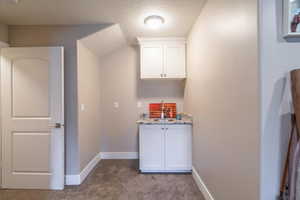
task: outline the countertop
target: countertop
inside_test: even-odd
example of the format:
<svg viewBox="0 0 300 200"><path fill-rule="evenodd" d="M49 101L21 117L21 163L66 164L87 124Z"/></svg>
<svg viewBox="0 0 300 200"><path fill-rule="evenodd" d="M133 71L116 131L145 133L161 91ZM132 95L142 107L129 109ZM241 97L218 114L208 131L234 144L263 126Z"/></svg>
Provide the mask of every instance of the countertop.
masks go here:
<svg viewBox="0 0 300 200"><path fill-rule="evenodd" d="M154 124L152 125L159 124L171 124L169 125L176 124L193 124L192 118L190 117L184 117L180 120L174 119L173 118L171 119L167 118L169 119L161 119L151 118L147 118L139 119L137 122L137 124Z"/></svg>

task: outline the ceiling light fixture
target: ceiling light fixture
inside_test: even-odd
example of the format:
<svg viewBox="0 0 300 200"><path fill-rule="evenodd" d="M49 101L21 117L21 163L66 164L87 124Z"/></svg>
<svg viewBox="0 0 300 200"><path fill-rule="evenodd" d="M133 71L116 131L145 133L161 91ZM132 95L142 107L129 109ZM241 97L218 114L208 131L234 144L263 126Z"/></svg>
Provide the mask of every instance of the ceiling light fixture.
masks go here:
<svg viewBox="0 0 300 200"><path fill-rule="evenodd" d="M160 16L156 15L152 15L147 17L144 19L144 24L153 29L156 29L162 26L165 22L164 18Z"/></svg>

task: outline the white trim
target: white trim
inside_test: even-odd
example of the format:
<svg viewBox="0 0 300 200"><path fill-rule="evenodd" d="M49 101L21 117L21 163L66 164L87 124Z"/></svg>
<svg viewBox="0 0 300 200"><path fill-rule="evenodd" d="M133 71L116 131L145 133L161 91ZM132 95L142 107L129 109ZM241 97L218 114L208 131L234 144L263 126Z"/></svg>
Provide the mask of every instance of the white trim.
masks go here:
<svg viewBox="0 0 300 200"><path fill-rule="evenodd" d="M64 124L64 47L27 47L23 51L35 51L33 52L43 51L47 52L50 59L49 63L50 69L50 82L51 94L50 99L51 117L50 124L59 123ZM63 125L60 129L52 129L51 140L51 156L52 164L51 162L52 172L52 182L50 187L51 189L62 190L64 189L65 163L65 129Z"/></svg>
<svg viewBox="0 0 300 200"><path fill-rule="evenodd" d="M101 158L100 153L98 153L86 166L80 173L81 174L73 175L66 175L66 185L80 185L86 178L99 162L100 162Z"/></svg>
<svg viewBox="0 0 300 200"><path fill-rule="evenodd" d="M2 170L2 156L0 153L0 188L2 188L2 179L3 175ZM0 54L1 52L1 48L9 47L9 44L8 44L4 42L0 41ZM2 144L3 139L2 135L2 131L0 129L0 144ZM0 127L2 127L2 122L0 118ZM0 55L0 62L1 62L1 53ZM0 148L4 147L2 146L4 145L0 145ZM1 103L1 98L0 100L0 105ZM3 149L1 149L2 151L3 154ZM1 63L0 63L0 67L1 67ZM1 109L0 107L0 111L1 113ZM1 79L0 81L1 83Z"/></svg>
<svg viewBox="0 0 300 200"><path fill-rule="evenodd" d="M82 183L86 178L89 174L95 167L100 161L101 160L100 153L98 153L87 165L81 172L80 175L80 182Z"/></svg>
<svg viewBox="0 0 300 200"><path fill-rule="evenodd" d="M205 200L214 200L213 196L212 195L203 181L198 173L194 167L192 169L192 175L198 187L204 196L205 198Z"/></svg>
<svg viewBox="0 0 300 200"><path fill-rule="evenodd" d="M101 159L137 159L139 158L138 153L139 152L101 152L100 155L101 155Z"/></svg>
<svg viewBox="0 0 300 200"><path fill-rule="evenodd" d="M65 185L80 185L81 183L80 179L80 175L66 175L65 178Z"/></svg>

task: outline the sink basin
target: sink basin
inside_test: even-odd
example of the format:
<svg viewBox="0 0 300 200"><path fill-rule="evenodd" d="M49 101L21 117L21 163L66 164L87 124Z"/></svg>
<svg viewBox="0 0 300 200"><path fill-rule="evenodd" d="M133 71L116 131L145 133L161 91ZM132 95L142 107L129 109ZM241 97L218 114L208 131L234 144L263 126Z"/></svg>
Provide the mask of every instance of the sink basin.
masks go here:
<svg viewBox="0 0 300 200"><path fill-rule="evenodd" d="M152 121L157 122L164 122L165 120L164 119L156 118L154 119L152 119Z"/></svg>
<svg viewBox="0 0 300 200"><path fill-rule="evenodd" d="M167 119L168 122L172 122L176 121L176 119Z"/></svg>
<svg viewBox="0 0 300 200"><path fill-rule="evenodd" d="M153 119L151 119L155 122L174 122L177 120L175 119L170 119L172 118L168 119L164 119L157 118Z"/></svg>

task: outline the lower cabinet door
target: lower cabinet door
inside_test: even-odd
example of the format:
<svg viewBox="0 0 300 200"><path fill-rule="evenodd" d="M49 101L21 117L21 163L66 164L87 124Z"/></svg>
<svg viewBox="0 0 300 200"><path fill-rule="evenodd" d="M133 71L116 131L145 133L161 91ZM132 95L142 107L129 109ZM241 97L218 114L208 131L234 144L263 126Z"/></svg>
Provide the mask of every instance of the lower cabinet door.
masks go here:
<svg viewBox="0 0 300 200"><path fill-rule="evenodd" d="M164 169L164 126L162 125L140 125L140 170L143 172L154 172L163 171Z"/></svg>
<svg viewBox="0 0 300 200"><path fill-rule="evenodd" d="M192 147L191 142L191 135L192 131L190 125L168 125L167 127L166 125L165 142L165 170L168 171L189 171L192 169L191 154L192 149L190 148Z"/></svg>

